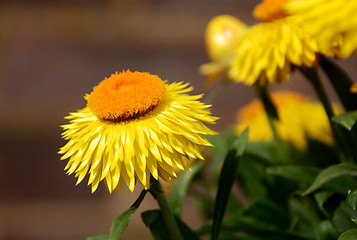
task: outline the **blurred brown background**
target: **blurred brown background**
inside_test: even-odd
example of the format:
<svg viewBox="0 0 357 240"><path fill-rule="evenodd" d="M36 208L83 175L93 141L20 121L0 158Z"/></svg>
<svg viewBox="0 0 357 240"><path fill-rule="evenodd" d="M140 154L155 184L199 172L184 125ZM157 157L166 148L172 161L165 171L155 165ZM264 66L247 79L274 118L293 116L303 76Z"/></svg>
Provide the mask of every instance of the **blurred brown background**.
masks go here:
<svg viewBox="0 0 357 240"><path fill-rule="evenodd" d="M65 142L60 138L61 130L59 125L67 122L63 119L69 112L85 107L84 94L90 93L92 88L111 73L125 69L151 72L170 82L179 81L189 82L195 87L194 94L208 91L203 86L204 77L198 73L198 65L208 62L204 45L204 31L209 19L218 14L229 14L239 17L249 24L256 22L250 14L258 0L197 0L193 1L135 0L128 1L112 0L40 0L36 1L24 0L0 1L0 240L84 239L88 236L109 232L110 224L116 216L130 206L140 192L140 186L131 194L126 188L121 195L107 193L103 183L93 195L84 180L79 186L75 186L76 179L72 176L67 176L63 170L65 162L59 160L58 150ZM215 127L219 131L234 123L235 110L255 96L252 89L242 85L234 85L225 90L223 95L213 104L213 114L221 118ZM151 235L140 220L140 212L157 207L153 199L149 194L133 218L125 234L123 239L151 239ZM191 226L197 227L203 222L191 199L186 199L183 219ZM289 83L273 88L292 88L309 93L313 91L305 82L293 80ZM342 63L349 67L349 72L356 77L355 60L351 59Z"/></svg>

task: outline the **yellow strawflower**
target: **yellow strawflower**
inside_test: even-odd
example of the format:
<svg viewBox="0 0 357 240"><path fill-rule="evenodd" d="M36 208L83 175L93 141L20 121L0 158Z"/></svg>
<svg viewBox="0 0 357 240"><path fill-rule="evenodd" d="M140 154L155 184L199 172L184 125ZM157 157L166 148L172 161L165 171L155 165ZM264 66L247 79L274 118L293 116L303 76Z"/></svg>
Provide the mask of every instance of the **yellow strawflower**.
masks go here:
<svg viewBox="0 0 357 240"><path fill-rule="evenodd" d="M300 26L291 21L287 13L282 6L289 0L266 0L255 8L254 13L255 17L261 19L264 23L259 23L253 26L239 39L234 53L235 58L231 61L229 73L230 77L236 82L242 82L248 85L253 85L257 80L261 83L279 81L277 82L286 81L289 79L292 65L312 67L316 59L316 53L318 50L316 41L312 39Z"/></svg>
<svg viewBox="0 0 357 240"><path fill-rule="evenodd" d="M293 20L304 26L304 27L308 33L317 39L321 52L327 55L342 58L348 58L357 48L357 1L353 0L292 0L283 7L292 15Z"/></svg>
<svg viewBox="0 0 357 240"><path fill-rule="evenodd" d="M273 120L279 137L283 140L289 142L299 149L305 149L307 144L306 138L307 136L311 138L327 144L333 144L333 138L328 118L323 107L319 102L313 101L305 96L298 93L287 91L279 91L272 93L272 100L277 110L279 116L279 120ZM237 123L235 127L235 131L238 135L249 125L249 137L250 141L269 141L273 139L273 135L268 121L267 116L261 101L256 99L241 109L237 114Z"/></svg>
<svg viewBox="0 0 357 240"><path fill-rule="evenodd" d="M248 28L243 22L236 18L230 15L220 15L211 19L208 24L206 28L205 37L205 43L207 51L209 57L212 62L205 64L201 65L199 69L200 73L207 76L207 84L212 83L216 79L217 75L226 70L234 54L234 50L237 44L239 38L244 35Z"/></svg>
<svg viewBox="0 0 357 240"><path fill-rule="evenodd" d="M186 84L180 83L168 84L155 75L144 72L130 72L129 70L111 75L94 88L91 94L86 96L87 106L83 109L73 113L66 118L70 120L69 124L62 126L64 130L63 138L69 141L58 153L64 154L61 159L70 158L65 168L68 174L74 174L78 179L77 184L81 182L88 173L89 177L88 184L91 184L92 192L96 190L100 181L104 181L110 194L115 188L120 194L124 181L132 192L138 179L146 190L150 186L150 174L156 179L160 178L168 182L177 175L173 169L190 170L189 159L204 159L196 147L201 145L212 146L203 135L216 133L205 126L202 122L215 123L216 117L210 116L209 106L199 101L202 95L192 96L185 94L193 89Z"/></svg>

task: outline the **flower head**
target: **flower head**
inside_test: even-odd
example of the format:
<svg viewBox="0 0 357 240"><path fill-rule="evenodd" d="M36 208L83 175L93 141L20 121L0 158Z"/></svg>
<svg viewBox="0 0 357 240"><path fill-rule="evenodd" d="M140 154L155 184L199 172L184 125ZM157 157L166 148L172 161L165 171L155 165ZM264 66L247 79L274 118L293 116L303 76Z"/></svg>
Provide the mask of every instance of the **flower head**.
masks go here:
<svg viewBox="0 0 357 240"><path fill-rule="evenodd" d="M289 79L292 65L311 67L315 62L316 58L317 46L316 41L310 38L300 26L291 21L281 6L288 0L267 0L257 6L254 12L255 16L265 21L252 26L239 40L235 52L235 58L230 62L229 76L236 82L242 82L250 86L257 81L262 82L286 81Z"/></svg>
<svg viewBox="0 0 357 240"><path fill-rule="evenodd" d="M309 34L317 39L321 52L324 54L341 58L346 58L352 54L357 48L357 1L351 0L290 0L283 8L291 15L294 21L304 26L304 27Z"/></svg>
<svg viewBox="0 0 357 240"><path fill-rule="evenodd" d="M239 38L244 35L248 28L241 20L230 15L220 15L211 19L206 27L205 40L207 52L209 57L212 62L205 64L201 65L199 70L202 74L207 76L207 83L210 84L221 72L225 71L228 66L230 61L234 54L234 50L237 44Z"/></svg>
<svg viewBox="0 0 357 240"><path fill-rule="evenodd" d="M274 123L280 138L291 143L298 148L303 149L306 147L306 136L327 144L333 144L333 138L328 119L323 107L319 102L313 101L301 94L287 91L278 91L271 94L272 100L278 112L279 120L275 120ZM249 132L249 137L251 141L267 141L272 140L273 136L264 108L260 100L254 100L241 109L237 115L237 123L235 127L236 134L238 134L248 126L250 127Z"/></svg>
<svg viewBox="0 0 357 240"><path fill-rule="evenodd" d="M115 189L120 193L124 181L132 192L138 179L146 189L150 187L150 174L156 179L160 178L168 182L177 175L173 169L190 170L189 159L204 159L196 147L201 145L212 146L203 135L216 133L205 126L202 122L214 123L217 118L210 116L209 106L198 101L202 96L192 96L185 94L193 89L187 88L187 84L177 83L168 84L162 81L158 76L146 73L128 71L113 74L101 82L86 99L88 100L87 107L69 115L70 123L63 126L64 131L63 138L69 142L60 149L61 159L70 158L65 168L68 174L74 174L78 178L77 184L81 182L88 173L89 177L88 184L91 184L93 193L103 179L110 193Z"/></svg>

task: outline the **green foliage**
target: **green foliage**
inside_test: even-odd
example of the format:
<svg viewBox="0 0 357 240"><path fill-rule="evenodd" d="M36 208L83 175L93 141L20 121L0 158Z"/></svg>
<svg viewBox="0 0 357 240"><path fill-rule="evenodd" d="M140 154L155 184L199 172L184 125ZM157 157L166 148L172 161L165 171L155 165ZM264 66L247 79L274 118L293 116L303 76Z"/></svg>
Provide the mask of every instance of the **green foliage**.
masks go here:
<svg viewBox="0 0 357 240"><path fill-rule="evenodd" d="M87 237L86 240L108 240L109 238L109 236L107 235L95 235L97 236Z"/></svg>
<svg viewBox="0 0 357 240"><path fill-rule="evenodd" d="M346 175L349 176L357 176L357 166L348 164L341 164L337 165L331 166L321 171L312 184L303 194L304 195L310 194L311 193L316 190L322 186L326 183L333 180L338 177Z"/></svg>
<svg viewBox="0 0 357 240"><path fill-rule="evenodd" d="M166 227L165 226L165 222L161 213L160 210L150 210L152 211L147 211L142 213L142 217L143 221L147 227L149 227L150 230L155 240L165 240L170 239L170 235ZM199 239L195 232L192 231L180 218L176 217L175 218L177 224L182 235L183 239L197 240Z"/></svg>
<svg viewBox="0 0 357 240"><path fill-rule="evenodd" d="M136 211L140 205L145 196L147 191L143 190L136 201L133 204L130 208L118 216L113 222L111 227L109 236L108 240L118 240L122 234L126 229L131 219L131 218Z"/></svg>
<svg viewBox="0 0 357 240"><path fill-rule="evenodd" d="M197 163L191 167L192 171L187 171L182 173L176 180L173 185L172 192L169 199L169 203L170 207L175 215L177 216L181 216L182 207L182 203L184 198L186 195L188 187L190 183L193 178L203 166L203 162L199 162Z"/></svg>
<svg viewBox="0 0 357 240"><path fill-rule="evenodd" d="M348 130L351 130L354 125L356 124L357 120L357 111L352 111L344 114L339 115L332 118L332 121L344 127Z"/></svg>
<svg viewBox="0 0 357 240"><path fill-rule="evenodd" d="M221 223L225 210L228 200L229 195L234 182L237 175L239 163L244 151L246 145L248 141L248 129L246 129L234 143L231 149L228 153L224 162L220 176L218 189L215 204L213 219L212 236L212 240L218 239L219 231Z"/></svg>
<svg viewBox="0 0 357 240"><path fill-rule="evenodd" d="M357 229L352 229L348 230L344 232L339 236L338 240L353 240L357 239Z"/></svg>

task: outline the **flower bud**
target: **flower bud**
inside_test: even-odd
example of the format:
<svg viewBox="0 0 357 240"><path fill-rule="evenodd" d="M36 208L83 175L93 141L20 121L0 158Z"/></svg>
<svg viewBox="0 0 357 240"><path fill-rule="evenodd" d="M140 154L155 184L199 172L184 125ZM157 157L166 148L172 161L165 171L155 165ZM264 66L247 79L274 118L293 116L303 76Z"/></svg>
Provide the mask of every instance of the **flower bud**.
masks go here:
<svg viewBox="0 0 357 240"><path fill-rule="evenodd" d="M209 58L213 61L221 61L233 55L234 49L236 45L237 41L247 30L247 26L243 22L236 18L232 16L228 15L221 15L215 17L211 19L207 26L206 31L205 38L206 42L206 46Z"/></svg>

